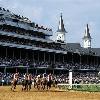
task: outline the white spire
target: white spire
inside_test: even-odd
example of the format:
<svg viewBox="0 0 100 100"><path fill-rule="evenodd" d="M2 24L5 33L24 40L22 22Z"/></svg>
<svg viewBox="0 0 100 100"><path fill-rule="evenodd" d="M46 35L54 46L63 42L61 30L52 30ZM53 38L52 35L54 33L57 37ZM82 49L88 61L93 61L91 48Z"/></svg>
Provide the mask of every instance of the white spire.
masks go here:
<svg viewBox="0 0 100 100"><path fill-rule="evenodd" d="M63 21L62 16L62 12L60 16L59 24L57 32L65 32L66 34L66 30L65 30Z"/></svg>
<svg viewBox="0 0 100 100"><path fill-rule="evenodd" d="M60 16L59 24L57 32L57 37L56 41L58 42L65 43L66 41L66 35L65 37L66 34L64 33L67 33L64 27L63 19L62 16L62 12Z"/></svg>
<svg viewBox="0 0 100 100"><path fill-rule="evenodd" d="M91 36L90 36L88 24L87 25L85 31L84 37L82 38L87 38L91 39Z"/></svg>
<svg viewBox="0 0 100 100"><path fill-rule="evenodd" d="M83 44L84 48L91 48L91 36L90 36L88 24L87 25L85 31L84 38L83 36L83 40L84 46Z"/></svg>

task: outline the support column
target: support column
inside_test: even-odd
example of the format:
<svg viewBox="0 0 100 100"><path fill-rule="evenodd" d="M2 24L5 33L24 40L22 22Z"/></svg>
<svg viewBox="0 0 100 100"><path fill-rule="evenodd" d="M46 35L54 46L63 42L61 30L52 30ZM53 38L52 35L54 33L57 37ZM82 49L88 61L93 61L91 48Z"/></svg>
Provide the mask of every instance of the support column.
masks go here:
<svg viewBox="0 0 100 100"><path fill-rule="evenodd" d="M18 72L17 66L16 68L16 72Z"/></svg>
<svg viewBox="0 0 100 100"><path fill-rule="evenodd" d="M26 72L28 75L28 68L27 66Z"/></svg>
<svg viewBox="0 0 100 100"><path fill-rule="evenodd" d="M48 54L49 56L49 63L50 61L50 53Z"/></svg>
<svg viewBox="0 0 100 100"><path fill-rule="evenodd" d="M54 65L55 63L55 52L54 54Z"/></svg>
<svg viewBox="0 0 100 100"><path fill-rule="evenodd" d="M28 58L28 52L26 50L26 58Z"/></svg>
<svg viewBox="0 0 100 100"><path fill-rule="evenodd" d="M86 55L87 61L87 65L88 63L88 55Z"/></svg>
<svg viewBox="0 0 100 100"><path fill-rule="evenodd" d="M46 70L45 68L45 72L46 74Z"/></svg>
<svg viewBox="0 0 100 100"><path fill-rule="evenodd" d="M7 49L6 47L6 59L8 55Z"/></svg>
<svg viewBox="0 0 100 100"><path fill-rule="evenodd" d="M20 60L21 58L21 49L20 51Z"/></svg>
<svg viewBox="0 0 100 100"><path fill-rule="evenodd" d="M97 57L97 66L98 64L98 55Z"/></svg>
<svg viewBox="0 0 100 100"><path fill-rule="evenodd" d="M98 65L100 65L100 57L98 55Z"/></svg>
<svg viewBox="0 0 100 100"><path fill-rule="evenodd" d="M53 76L54 74L54 68L53 70Z"/></svg>
<svg viewBox="0 0 100 100"><path fill-rule="evenodd" d="M80 66L81 64L81 54L80 56Z"/></svg>
<svg viewBox="0 0 100 100"><path fill-rule="evenodd" d="M80 70L81 68L81 63L82 65L81 58L81 54L80 57Z"/></svg>
<svg viewBox="0 0 100 100"><path fill-rule="evenodd" d="M44 53L44 63L45 61L45 51Z"/></svg>
<svg viewBox="0 0 100 100"><path fill-rule="evenodd" d="M38 62L39 60L39 51L38 53Z"/></svg>
<svg viewBox="0 0 100 100"><path fill-rule="evenodd" d="M63 57L63 63L64 61L64 55L62 55Z"/></svg>
<svg viewBox="0 0 100 100"><path fill-rule="evenodd" d="M60 55L59 53L58 60L60 63Z"/></svg>
<svg viewBox="0 0 100 100"><path fill-rule="evenodd" d="M4 69L4 73L6 76L6 66Z"/></svg>
<svg viewBox="0 0 100 100"><path fill-rule="evenodd" d="M34 50L33 53L33 62L35 62L34 59Z"/></svg>
<svg viewBox="0 0 100 100"><path fill-rule="evenodd" d="M94 60L94 66L95 64L95 56L93 56Z"/></svg>
<svg viewBox="0 0 100 100"><path fill-rule="evenodd" d="M15 55L14 54L14 49L13 52L13 59Z"/></svg>
<svg viewBox="0 0 100 100"><path fill-rule="evenodd" d="M36 76L37 74L37 68L36 70Z"/></svg>
<svg viewBox="0 0 100 100"><path fill-rule="evenodd" d="M73 60L73 52L72 55L72 65L74 63Z"/></svg>

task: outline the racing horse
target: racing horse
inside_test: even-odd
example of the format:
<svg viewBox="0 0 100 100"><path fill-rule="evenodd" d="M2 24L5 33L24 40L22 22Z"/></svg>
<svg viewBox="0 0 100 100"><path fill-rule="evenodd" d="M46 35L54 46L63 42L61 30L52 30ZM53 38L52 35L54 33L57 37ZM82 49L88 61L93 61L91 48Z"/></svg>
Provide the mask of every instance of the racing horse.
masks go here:
<svg viewBox="0 0 100 100"><path fill-rule="evenodd" d="M36 85L38 90L42 89L41 88L41 76L39 74L36 78L36 84L35 82Z"/></svg>
<svg viewBox="0 0 100 100"><path fill-rule="evenodd" d="M30 91L32 83L32 75L31 74L27 75L29 74L25 74L24 79L22 81L22 91L26 91L24 90L28 91L29 90Z"/></svg>
<svg viewBox="0 0 100 100"><path fill-rule="evenodd" d="M44 89L46 88L47 84L47 79L44 73L41 80L41 89L45 90Z"/></svg>
<svg viewBox="0 0 100 100"><path fill-rule="evenodd" d="M50 89L53 82L52 76L51 73L47 76L47 90Z"/></svg>
<svg viewBox="0 0 100 100"><path fill-rule="evenodd" d="M13 79L11 83L11 89L13 92L16 88L17 83L18 81L19 73L15 73L13 76Z"/></svg>
<svg viewBox="0 0 100 100"><path fill-rule="evenodd" d="M36 79L36 85L38 90L43 89L41 90L47 89L47 90L51 88L52 80L52 75L50 74L47 76L46 77L43 73L43 77L42 75L38 75Z"/></svg>

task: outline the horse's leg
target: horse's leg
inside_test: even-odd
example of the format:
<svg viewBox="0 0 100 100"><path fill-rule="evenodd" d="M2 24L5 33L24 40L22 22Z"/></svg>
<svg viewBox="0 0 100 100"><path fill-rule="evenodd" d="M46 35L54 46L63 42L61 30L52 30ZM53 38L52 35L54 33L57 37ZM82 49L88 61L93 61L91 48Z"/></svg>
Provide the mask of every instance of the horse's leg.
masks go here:
<svg viewBox="0 0 100 100"><path fill-rule="evenodd" d="M35 89L37 85L35 81L34 86Z"/></svg>
<svg viewBox="0 0 100 100"><path fill-rule="evenodd" d="M16 83L14 86L14 89L16 89Z"/></svg>
<svg viewBox="0 0 100 100"><path fill-rule="evenodd" d="M11 90L13 90L13 82L11 85Z"/></svg>
<svg viewBox="0 0 100 100"><path fill-rule="evenodd" d="M47 86L47 91L48 89L48 84Z"/></svg>
<svg viewBox="0 0 100 100"><path fill-rule="evenodd" d="M26 83L24 86L24 92L26 89Z"/></svg>
<svg viewBox="0 0 100 100"><path fill-rule="evenodd" d="M23 85L22 87L22 92L23 90Z"/></svg>
<svg viewBox="0 0 100 100"><path fill-rule="evenodd" d="M41 85L40 83L41 86L41 89L43 89L43 83L41 81Z"/></svg>
<svg viewBox="0 0 100 100"><path fill-rule="evenodd" d="M26 89L28 92L28 83L27 81Z"/></svg>
<svg viewBox="0 0 100 100"><path fill-rule="evenodd" d="M31 87L30 83L29 86L29 92L31 88Z"/></svg>
<svg viewBox="0 0 100 100"><path fill-rule="evenodd" d="M31 90L31 83L29 86L29 90Z"/></svg>
<svg viewBox="0 0 100 100"><path fill-rule="evenodd" d="M39 91L39 84L37 82L37 88Z"/></svg>
<svg viewBox="0 0 100 100"><path fill-rule="evenodd" d="M29 90L31 90L31 88L32 82L30 80L29 85Z"/></svg>
<svg viewBox="0 0 100 100"><path fill-rule="evenodd" d="M42 88L44 90L45 83L43 81Z"/></svg>
<svg viewBox="0 0 100 100"><path fill-rule="evenodd" d="M49 88L50 90L51 87L51 83L50 81Z"/></svg>
<svg viewBox="0 0 100 100"><path fill-rule="evenodd" d="M22 91L24 91L24 89L25 85L23 83L22 85Z"/></svg>
<svg viewBox="0 0 100 100"><path fill-rule="evenodd" d="M47 91L48 89L48 81L47 83Z"/></svg>
<svg viewBox="0 0 100 100"><path fill-rule="evenodd" d="M41 84L38 84L38 90L40 90L41 86Z"/></svg>
<svg viewBox="0 0 100 100"><path fill-rule="evenodd" d="M12 84L11 90L14 92L14 84Z"/></svg>
<svg viewBox="0 0 100 100"><path fill-rule="evenodd" d="M36 85L36 84L34 81L34 89Z"/></svg>
<svg viewBox="0 0 100 100"><path fill-rule="evenodd" d="M38 90L40 90L40 84L38 84Z"/></svg>
<svg viewBox="0 0 100 100"><path fill-rule="evenodd" d="M45 88L45 80L42 85L43 91Z"/></svg>

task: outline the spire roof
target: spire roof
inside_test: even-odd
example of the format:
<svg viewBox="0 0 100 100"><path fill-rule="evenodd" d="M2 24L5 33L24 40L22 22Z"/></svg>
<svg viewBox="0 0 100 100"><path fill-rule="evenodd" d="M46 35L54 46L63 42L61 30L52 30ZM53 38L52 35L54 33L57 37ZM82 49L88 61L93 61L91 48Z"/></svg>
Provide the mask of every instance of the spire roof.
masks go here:
<svg viewBox="0 0 100 100"><path fill-rule="evenodd" d="M60 16L59 24L57 32L65 32L66 34L66 31L64 27L63 19L62 16L62 12Z"/></svg>
<svg viewBox="0 0 100 100"><path fill-rule="evenodd" d="M90 36L88 24L87 25L85 31L85 33L83 39L87 38L91 39L91 36Z"/></svg>

